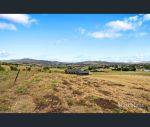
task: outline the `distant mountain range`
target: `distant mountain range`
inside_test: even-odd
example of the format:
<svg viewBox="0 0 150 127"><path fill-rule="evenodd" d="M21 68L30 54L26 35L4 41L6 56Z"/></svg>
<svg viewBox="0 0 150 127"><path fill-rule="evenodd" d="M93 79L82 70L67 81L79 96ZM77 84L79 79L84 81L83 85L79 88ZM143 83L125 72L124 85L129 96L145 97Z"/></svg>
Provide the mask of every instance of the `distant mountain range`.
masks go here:
<svg viewBox="0 0 150 127"><path fill-rule="evenodd" d="M69 62L71 63L67 62L52 61L42 60L37 60L33 59L25 58L24 59L20 59L6 60L1 60L1 62L15 63L20 64L29 64L44 65L60 65L69 64L73 64L84 65L82 64L87 65L95 65L99 64L103 65L118 64L134 64L132 63L117 62L113 62L99 61L86 61L73 63ZM145 61L147 62L141 62L138 64L150 64L150 61Z"/></svg>
<svg viewBox="0 0 150 127"><path fill-rule="evenodd" d="M46 65L55 65L60 64L64 64L66 63L55 61L50 61L42 60L38 60L26 58L22 59L18 59L6 60L2 60L2 62L14 63L21 64L33 64Z"/></svg>

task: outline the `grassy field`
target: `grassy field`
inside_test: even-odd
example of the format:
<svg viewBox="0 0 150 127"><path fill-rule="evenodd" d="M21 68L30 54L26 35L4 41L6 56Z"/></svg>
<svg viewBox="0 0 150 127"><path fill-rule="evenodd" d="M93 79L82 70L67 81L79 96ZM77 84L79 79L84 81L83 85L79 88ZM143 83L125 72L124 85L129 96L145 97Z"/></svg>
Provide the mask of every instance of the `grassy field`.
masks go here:
<svg viewBox="0 0 150 127"><path fill-rule="evenodd" d="M113 71L107 72L101 72L93 73L87 76L81 76L66 74L63 73L63 69L51 69L51 72L40 72L35 70L29 71L21 71L18 78L14 84L14 81L17 71L0 71L0 112L19 113L26 113L30 112L39 113L57 112L72 113L130 113L150 113L150 72L117 72Z"/></svg>

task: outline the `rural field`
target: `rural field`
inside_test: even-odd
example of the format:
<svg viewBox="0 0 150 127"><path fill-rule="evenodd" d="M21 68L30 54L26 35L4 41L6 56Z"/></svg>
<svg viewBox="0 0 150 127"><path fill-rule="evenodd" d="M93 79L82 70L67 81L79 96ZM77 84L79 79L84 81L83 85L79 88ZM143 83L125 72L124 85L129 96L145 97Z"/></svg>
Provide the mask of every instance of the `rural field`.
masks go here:
<svg viewBox="0 0 150 127"><path fill-rule="evenodd" d="M150 72L139 72L141 71L133 72L119 72L115 71L99 72L94 72L89 75L82 76L73 74L65 74L63 69L53 69L49 72L50 71L43 72L36 69L32 69L31 71L25 71L21 70L15 83L14 81L18 71L10 71L9 69L5 71L0 71L0 112L3 113L53 113L57 112L58 113L150 113Z"/></svg>
<svg viewBox="0 0 150 127"><path fill-rule="evenodd" d="M150 29L150 14L0 14L0 98L0 113L150 113Z"/></svg>

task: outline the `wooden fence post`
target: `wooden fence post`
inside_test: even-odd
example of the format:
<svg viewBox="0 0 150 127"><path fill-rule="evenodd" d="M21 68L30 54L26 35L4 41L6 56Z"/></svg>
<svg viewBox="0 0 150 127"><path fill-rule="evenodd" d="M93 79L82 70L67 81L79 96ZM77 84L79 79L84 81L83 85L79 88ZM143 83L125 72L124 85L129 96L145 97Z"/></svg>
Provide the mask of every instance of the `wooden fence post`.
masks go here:
<svg viewBox="0 0 150 127"><path fill-rule="evenodd" d="M20 72L20 69L19 69L14 81L14 85L16 83L18 76Z"/></svg>

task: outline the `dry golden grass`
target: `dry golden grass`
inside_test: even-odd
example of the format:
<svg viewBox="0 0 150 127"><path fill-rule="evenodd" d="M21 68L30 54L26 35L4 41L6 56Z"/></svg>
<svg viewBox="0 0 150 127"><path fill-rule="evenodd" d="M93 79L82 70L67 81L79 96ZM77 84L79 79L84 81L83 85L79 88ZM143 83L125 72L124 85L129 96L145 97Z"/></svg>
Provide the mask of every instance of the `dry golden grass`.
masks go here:
<svg viewBox="0 0 150 127"><path fill-rule="evenodd" d="M42 112L42 113L53 112L76 113L118 113L127 112L146 113L150 112L150 76L130 75L96 75L82 76L72 75L54 72L53 73L32 71L28 72L22 70L17 80L16 85L12 83L17 72L10 72L10 71L5 74L1 72L0 86L1 90L0 97L0 112L15 112L20 113L25 112L25 113L29 112L33 112L37 113Z"/></svg>

